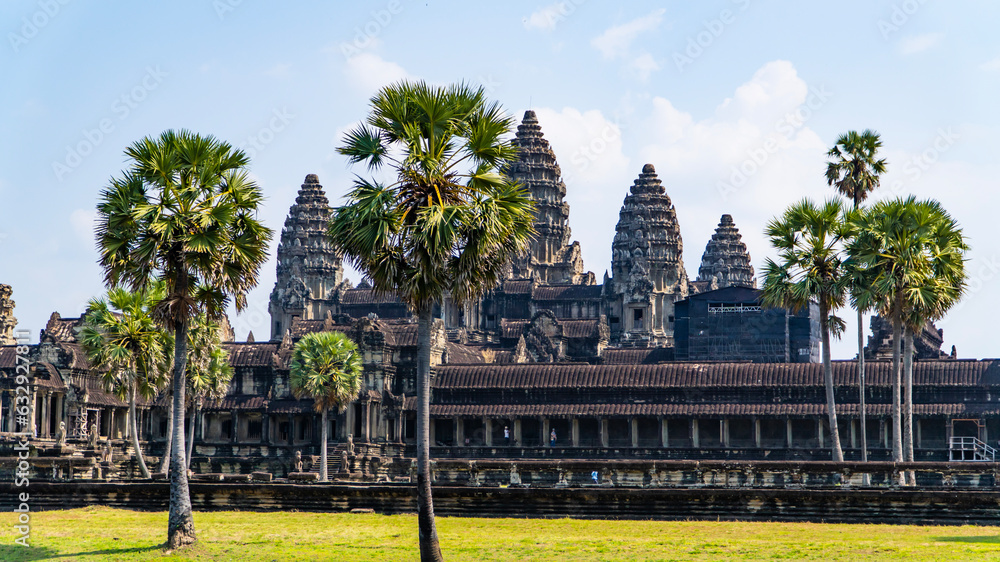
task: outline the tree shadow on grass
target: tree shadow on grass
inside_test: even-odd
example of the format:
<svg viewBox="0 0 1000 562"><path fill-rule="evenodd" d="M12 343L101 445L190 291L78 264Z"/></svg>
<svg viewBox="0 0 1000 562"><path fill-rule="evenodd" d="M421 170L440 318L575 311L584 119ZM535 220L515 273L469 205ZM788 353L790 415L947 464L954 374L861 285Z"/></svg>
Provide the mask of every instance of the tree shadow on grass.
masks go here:
<svg viewBox="0 0 1000 562"><path fill-rule="evenodd" d="M107 556L114 560L116 555L121 555L129 553L139 553L162 550L162 545L157 545L146 547L141 547L117 549L108 549L85 552L61 553L52 548L31 546L27 547L16 545L0 545L0 560L11 560L26 561L49 560L64 558L72 558L86 556Z"/></svg>
<svg viewBox="0 0 1000 562"><path fill-rule="evenodd" d="M990 535L988 536L957 536L935 537L934 540L942 542L971 543L974 544L1000 544L1000 535Z"/></svg>

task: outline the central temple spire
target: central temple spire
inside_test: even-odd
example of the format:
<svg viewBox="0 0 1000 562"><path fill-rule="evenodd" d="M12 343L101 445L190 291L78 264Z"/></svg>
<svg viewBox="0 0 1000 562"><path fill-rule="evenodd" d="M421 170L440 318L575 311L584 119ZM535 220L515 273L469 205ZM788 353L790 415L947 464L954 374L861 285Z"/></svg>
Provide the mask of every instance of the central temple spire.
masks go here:
<svg viewBox="0 0 1000 562"><path fill-rule="evenodd" d="M544 137L535 112L527 110L512 142L518 150L518 158L511 166L509 173L512 179L526 186L536 206L534 226L537 234L527 253L514 260L511 277L532 278L543 283L594 284L593 273L584 273L579 242L570 242L571 232L568 225L569 205L565 202L566 188L554 153Z"/></svg>

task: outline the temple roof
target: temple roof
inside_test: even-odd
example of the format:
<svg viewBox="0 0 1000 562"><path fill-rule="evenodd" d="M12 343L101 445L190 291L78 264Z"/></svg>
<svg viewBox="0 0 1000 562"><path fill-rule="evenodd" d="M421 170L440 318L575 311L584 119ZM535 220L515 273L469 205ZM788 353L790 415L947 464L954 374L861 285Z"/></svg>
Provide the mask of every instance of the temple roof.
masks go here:
<svg viewBox="0 0 1000 562"><path fill-rule="evenodd" d="M756 281L749 253L735 224L730 214L723 214L716 230L707 244L702 259L697 278L698 282L714 282L718 289L730 286L741 286L756 287Z"/></svg>

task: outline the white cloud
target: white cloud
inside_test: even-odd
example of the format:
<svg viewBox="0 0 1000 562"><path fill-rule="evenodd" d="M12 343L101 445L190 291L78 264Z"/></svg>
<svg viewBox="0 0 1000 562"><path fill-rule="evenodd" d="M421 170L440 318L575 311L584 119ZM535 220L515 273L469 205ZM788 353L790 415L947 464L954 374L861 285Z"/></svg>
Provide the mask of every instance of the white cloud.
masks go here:
<svg viewBox="0 0 1000 562"><path fill-rule="evenodd" d="M70 215L70 223L77 238L82 244L88 248L93 248L95 243L95 239L94 235L97 217L97 213L95 209L75 209Z"/></svg>
<svg viewBox="0 0 1000 562"><path fill-rule="evenodd" d="M599 36L593 39L590 43L600 51L605 59L621 58L628 55L632 43L641 33L654 30L660 26L665 9L660 9L621 25L611 27Z"/></svg>
<svg viewBox="0 0 1000 562"><path fill-rule="evenodd" d="M576 9L576 5L584 0L562 0L546 6L532 13L529 17L524 20L523 24L526 29L535 29L545 31L550 31L554 29L558 23L573 13Z"/></svg>
<svg viewBox="0 0 1000 562"><path fill-rule="evenodd" d="M647 81L651 74L656 71L660 70L661 66L653 57L650 53L644 51L630 62L629 69L643 82Z"/></svg>
<svg viewBox="0 0 1000 562"><path fill-rule="evenodd" d="M944 33L935 32L901 38L898 44L898 49L901 54L906 55L914 54L928 50L939 45L945 37Z"/></svg>
<svg viewBox="0 0 1000 562"><path fill-rule="evenodd" d="M980 65L980 69L986 71L991 72L1000 71L1000 57L997 57Z"/></svg>
<svg viewBox="0 0 1000 562"><path fill-rule="evenodd" d="M360 53L347 59L344 71L348 83L356 89L367 94L372 94L380 88L394 82L404 79L411 78L410 74L398 64L385 60L373 53Z"/></svg>

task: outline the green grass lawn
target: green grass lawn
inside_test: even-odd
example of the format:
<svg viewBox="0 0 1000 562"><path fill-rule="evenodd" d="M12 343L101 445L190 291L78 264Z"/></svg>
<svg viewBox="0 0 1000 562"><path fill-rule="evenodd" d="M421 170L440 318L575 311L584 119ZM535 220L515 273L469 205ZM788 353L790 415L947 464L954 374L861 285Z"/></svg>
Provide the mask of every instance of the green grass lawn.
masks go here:
<svg viewBox="0 0 1000 562"><path fill-rule="evenodd" d="M456 561L503 560L701 560L820 560L824 561L895 560L918 561L961 560L1000 560L1000 538L993 527L938 527L778 523L688 522L438 518L438 526L446 559ZM355 560L394 561L416 560L416 516L386 516L370 514L211 512L194 514L200 543L192 548L165 558L159 546L165 539L166 513L147 513L94 507L32 514L30 548L14 545L14 513L0 513L0 560L240 560Z"/></svg>

